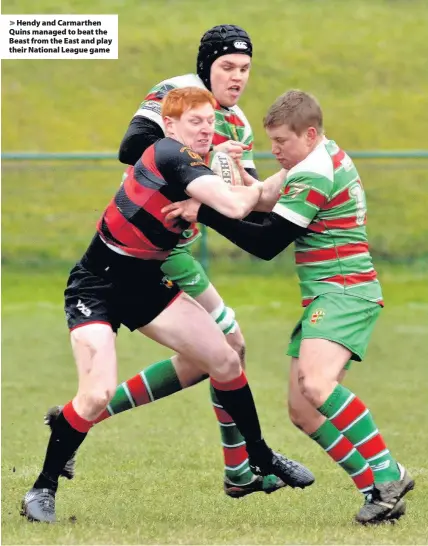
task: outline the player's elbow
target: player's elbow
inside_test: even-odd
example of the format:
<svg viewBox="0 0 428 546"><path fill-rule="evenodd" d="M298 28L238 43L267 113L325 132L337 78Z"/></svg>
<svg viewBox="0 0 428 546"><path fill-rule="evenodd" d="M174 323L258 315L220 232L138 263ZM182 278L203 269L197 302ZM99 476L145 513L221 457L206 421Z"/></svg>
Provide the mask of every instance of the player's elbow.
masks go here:
<svg viewBox="0 0 428 546"><path fill-rule="evenodd" d="M258 250L257 257L265 261L270 261L276 257L283 249L271 244L270 240L265 240L265 242L260 244Z"/></svg>
<svg viewBox="0 0 428 546"><path fill-rule="evenodd" d="M118 154L118 158L120 162L126 165L132 165L134 164L132 155L129 151L128 148L124 142L122 142L120 146Z"/></svg>
<svg viewBox="0 0 428 546"><path fill-rule="evenodd" d="M233 201L229 206L229 211L228 216L233 219L240 220L241 220L247 216L250 211L249 210L248 206L246 206L243 202L239 201Z"/></svg>
<svg viewBox="0 0 428 546"><path fill-rule="evenodd" d="M270 261L277 256L277 253L273 251L270 249L263 249L260 253L259 257L265 261Z"/></svg>

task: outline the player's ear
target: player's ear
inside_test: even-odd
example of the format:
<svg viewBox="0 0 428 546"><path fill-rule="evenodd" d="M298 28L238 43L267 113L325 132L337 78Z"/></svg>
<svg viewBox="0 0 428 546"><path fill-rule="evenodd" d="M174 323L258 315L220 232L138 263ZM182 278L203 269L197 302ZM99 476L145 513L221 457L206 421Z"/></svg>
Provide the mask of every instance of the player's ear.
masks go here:
<svg viewBox="0 0 428 546"><path fill-rule="evenodd" d="M165 116L163 119L164 126L165 128L165 132L172 132L174 129L174 120L173 118L169 116Z"/></svg>
<svg viewBox="0 0 428 546"><path fill-rule="evenodd" d="M309 127L306 132L308 142L311 143L312 143L317 139L318 135L318 133L315 127Z"/></svg>

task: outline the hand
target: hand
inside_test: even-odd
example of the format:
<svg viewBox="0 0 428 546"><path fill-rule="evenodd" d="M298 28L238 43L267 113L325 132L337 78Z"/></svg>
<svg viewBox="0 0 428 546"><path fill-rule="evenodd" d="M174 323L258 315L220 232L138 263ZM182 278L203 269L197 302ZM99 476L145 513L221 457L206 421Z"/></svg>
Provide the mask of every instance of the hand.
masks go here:
<svg viewBox="0 0 428 546"><path fill-rule="evenodd" d="M249 147L241 142L236 141L232 140L229 140L216 146L213 148L214 153L219 152L223 152L228 154L231 158L235 160L239 160L242 156L243 152L249 148Z"/></svg>
<svg viewBox="0 0 428 546"><path fill-rule="evenodd" d="M248 173L245 169L240 161L236 161L237 168L238 167L242 182L243 186L251 186L259 181Z"/></svg>
<svg viewBox="0 0 428 546"><path fill-rule="evenodd" d="M191 198L184 201L175 202L168 205L160 211L166 215L165 221L169 222L179 217L180 217L186 221L192 223L196 222L199 210L201 203L193 198Z"/></svg>

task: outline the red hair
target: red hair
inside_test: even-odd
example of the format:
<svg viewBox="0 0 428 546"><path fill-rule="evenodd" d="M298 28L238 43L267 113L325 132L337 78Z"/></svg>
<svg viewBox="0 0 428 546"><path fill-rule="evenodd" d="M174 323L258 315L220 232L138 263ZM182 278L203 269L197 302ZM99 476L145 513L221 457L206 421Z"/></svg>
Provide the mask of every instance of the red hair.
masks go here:
<svg viewBox="0 0 428 546"><path fill-rule="evenodd" d="M168 92L162 102L162 109L161 113L162 117L169 117L180 118L185 111L208 103L215 109L217 103L212 93L207 90L196 87L182 87L184 88L174 89Z"/></svg>

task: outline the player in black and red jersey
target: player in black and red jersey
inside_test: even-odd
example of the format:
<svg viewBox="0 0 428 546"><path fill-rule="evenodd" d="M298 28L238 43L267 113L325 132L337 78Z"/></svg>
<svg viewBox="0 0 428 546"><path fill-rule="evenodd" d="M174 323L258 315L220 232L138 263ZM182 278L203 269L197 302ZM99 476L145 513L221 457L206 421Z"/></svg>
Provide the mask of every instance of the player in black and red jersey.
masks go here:
<svg viewBox="0 0 428 546"><path fill-rule="evenodd" d="M236 423L245 439L252 471L260 475L274 474L292 487L304 487L314 482L312 474L303 466L272 451L264 441L252 395L237 352L232 349L208 312L163 274L162 263L177 243L186 224L166 223L160 211L169 203L193 197L223 214L237 218L245 217L260 199L262 184L233 189L207 167L201 157L209 151L214 131L214 97L206 90L195 88L184 88L171 91L164 101L162 112L167 136L148 148L134 167L129 168L126 179L106 209L97 226L98 231L81 260L72 269L65 292L65 308L79 379L77 395L64 406L53 427L42 471L23 501L22 512L30 521L55 522L55 499L59 476L65 464L82 443L97 417L105 410L116 389L117 380L116 333L121 323L176 351L176 357L210 375L213 387L220 402Z"/></svg>

